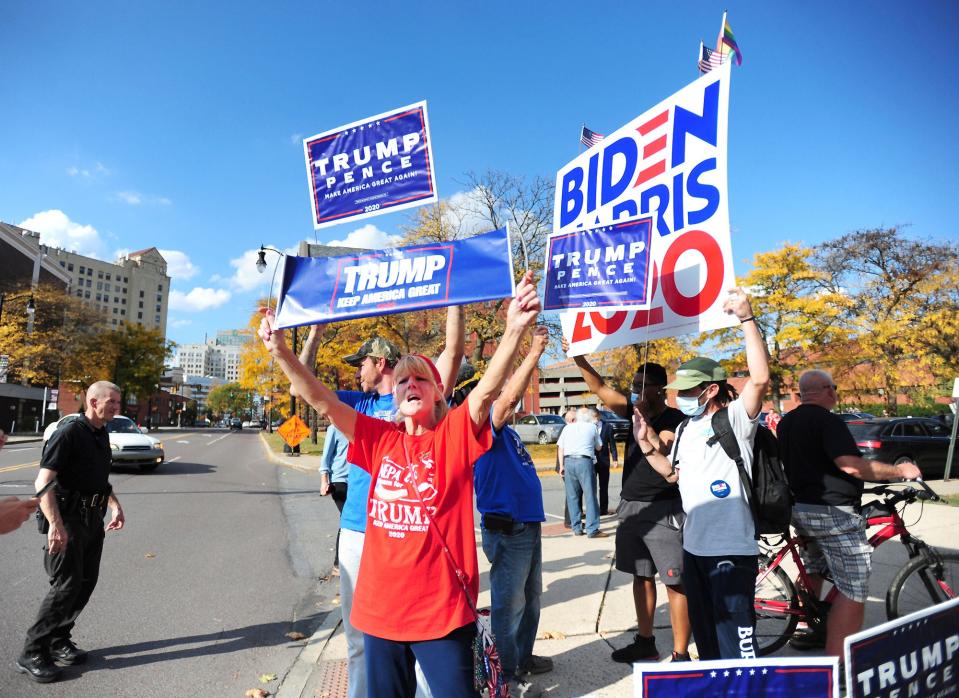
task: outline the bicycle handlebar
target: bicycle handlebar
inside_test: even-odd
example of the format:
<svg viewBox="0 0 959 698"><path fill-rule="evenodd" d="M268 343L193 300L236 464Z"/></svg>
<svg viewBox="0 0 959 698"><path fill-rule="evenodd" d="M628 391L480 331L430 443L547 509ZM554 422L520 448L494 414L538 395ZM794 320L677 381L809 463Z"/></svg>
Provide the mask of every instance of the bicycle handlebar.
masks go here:
<svg viewBox="0 0 959 698"><path fill-rule="evenodd" d="M917 499L927 501L942 501L942 498L921 478L914 481L922 487L922 491L911 486L903 488L896 487L891 485L880 485L865 491L865 493L884 495L884 501L888 504L893 504L903 501L913 502Z"/></svg>

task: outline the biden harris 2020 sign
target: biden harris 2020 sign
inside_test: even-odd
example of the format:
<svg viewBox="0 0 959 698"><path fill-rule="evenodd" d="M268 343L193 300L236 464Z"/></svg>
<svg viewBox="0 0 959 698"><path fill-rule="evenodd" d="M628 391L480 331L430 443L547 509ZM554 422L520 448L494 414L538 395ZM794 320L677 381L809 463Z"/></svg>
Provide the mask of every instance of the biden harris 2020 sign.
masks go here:
<svg viewBox="0 0 959 698"><path fill-rule="evenodd" d="M737 320L721 310L728 289L735 285L729 226L727 195L727 131L730 71L729 62L712 70L603 139L558 171L554 203L554 233L575 233L646 217L651 219L649 278L635 280L649 285L635 293L633 299L649 292L644 307L627 304L607 310L569 310L561 315L564 336L569 340L571 356L653 339L732 326ZM569 303L566 308L582 308L582 304Z"/></svg>
<svg viewBox="0 0 959 698"><path fill-rule="evenodd" d="M426 105L425 101L332 129L303 140L314 225L317 229L345 222L435 202L437 195Z"/></svg>

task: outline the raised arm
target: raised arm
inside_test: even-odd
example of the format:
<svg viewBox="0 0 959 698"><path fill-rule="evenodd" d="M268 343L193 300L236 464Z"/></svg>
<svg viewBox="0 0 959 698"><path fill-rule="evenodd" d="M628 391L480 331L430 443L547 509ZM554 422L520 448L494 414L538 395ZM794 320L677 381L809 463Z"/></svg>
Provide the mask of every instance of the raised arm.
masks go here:
<svg viewBox="0 0 959 698"><path fill-rule="evenodd" d="M446 325L446 343L443 351L437 359L436 366L441 378L444 388L444 397L449 399L455 387L456 380L465 350L465 332L464 311L462 306L450 306L448 309Z"/></svg>
<svg viewBox="0 0 959 698"><path fill-rule="evenodd" d="M309 368L300 361L286 343L283 331L274 328L275 315L271 309L261 308L263 316L258 334L269 352L291 382L291 391L309 403L318 413L327 417L338 429L348 441L352 442L356 420L356 412L350 407L339 400L335 393L320 382Z"/></svg>
<svg viewBox="0 0 959 698"><path fill-rule="evenodd" d="M510 370L519 347L521 338L527 327L535 321L540 309L540 302L532 277L532 272L527 271L517 287L515 297L511 299L507 312L506 327L504 334L483 376L467 397L468 408L475 426L482 426L488 418L493 400L497 397Z"/></svg>
<svg viewBox="0 0 959 698"><path fill-rule="evenodd" d="M740 392L740 397L748 415L752 420L761 412L763 399L770 381L767 348L757 325L748 297L742 289L737 287L730 290L724 305L725 312L735 315L740 320L744 335L747 365L749 373L749 379Z"/></svg>
<svg viewBox="0 0 959 698"><path fill-rule="evenodd" d="M525 393L534 370L548 343L549 337L547 328L543 326L537 326L533 331L530 351L520 366L507 383L499 397L495 400L492 410L492 422L495 429L499 430L505 425L512 415L515 408Z"/></svg>
<svg viewBox="0 0 959 698"><path fill-rule="evenodd" d="M316 358L320 342L320 335L325 325L319 323L310 326L310 330L306 339L303 343L299 356L299 361L305 365L315 376L315 368ZM290 394L295 397L300 397L296 392L291 382L290 390Z"/></svg>
<svg viewBox="0 0 959 698"><path fill-rule="evenodd" d="M663 445L661 440L657 439L655 432L646 420L638 407L634 407L632 418L634 438L643 455L652 468L671 484L678 480L678 474L674 471L669 455L661 452ZM651 439L657 442L652 444Z"/></svg>
<svg viewBox="0 0 959 698"><path fill-rule="evenodd" d="M617 390L607 385L602 377L589 363L584 354L572 358L579 370L589 390L598 397L612 411L620 417L629 418L629 403L625 396ZM562 348L565 354L569 348L568 340L564 337L562 341Z"/></svg>

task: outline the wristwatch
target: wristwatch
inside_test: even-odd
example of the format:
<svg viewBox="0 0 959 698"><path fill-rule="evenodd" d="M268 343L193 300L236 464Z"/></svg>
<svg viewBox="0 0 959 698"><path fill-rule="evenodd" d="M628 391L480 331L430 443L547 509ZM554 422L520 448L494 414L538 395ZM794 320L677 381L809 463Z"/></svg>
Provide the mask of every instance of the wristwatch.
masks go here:
<svg viewBox="0 0 959 698"><path fill-rule="evenodd" d="M651 448L649 452L641 451L643 455L643 456L647 457L651 455L657 451L658 450L655 447Z"/></svg>

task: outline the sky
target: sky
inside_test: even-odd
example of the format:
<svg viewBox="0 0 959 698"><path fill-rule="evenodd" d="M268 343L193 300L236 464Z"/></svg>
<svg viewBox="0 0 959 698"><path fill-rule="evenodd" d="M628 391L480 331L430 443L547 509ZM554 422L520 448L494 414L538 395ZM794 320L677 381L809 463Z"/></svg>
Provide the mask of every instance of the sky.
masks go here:
<svg viewBox="0 0 959 698"><path fill-rule="evenodd" d="M579 153L580 125L608 134L695 79L699 40L714 45L724 8L745 60L733 69L729 121L729 208L736 273L747 273L754 255L793 242L812 245L856 229L908 224L907 235L938 242L959 240L959 132L955 127L959 98L952 71L959 28L959 3L953 2L623 2L326 2L87 2L2 0L0 14L4 42L0 79L0 220L40 231L44 242L112 261L120 253L156 246L168 261L172 285L167 335L178 343L198 342L222 329L244 327L272 276L255 271L256 249L262 244L292 251L300 240L380 247L394 243L411 214L401 212L313 231L302 138L425 99L428 103L439 197L465 192L465 173L495 169L526 177L549 176Z"/></svg>

